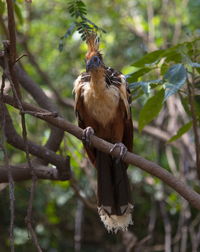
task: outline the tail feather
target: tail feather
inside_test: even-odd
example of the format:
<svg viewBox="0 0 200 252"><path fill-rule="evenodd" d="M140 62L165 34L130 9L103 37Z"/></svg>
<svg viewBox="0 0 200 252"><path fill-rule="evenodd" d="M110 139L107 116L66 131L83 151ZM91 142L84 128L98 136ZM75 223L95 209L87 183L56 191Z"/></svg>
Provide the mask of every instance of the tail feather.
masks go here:
<svg viewBox="0 0 200 252"><path fill-rule="evenodd" d="M121 161L119 161L108 154L98 151L97 150L96 161L97 175L98 189L97 193L98 199L98 208L100 217L108 231L112 231L116 232L119 230L127 230L127 227L132 224L132 219L131 214L133 207L131 203L130 196L130 188L127 173L127 166Z"/></svg>

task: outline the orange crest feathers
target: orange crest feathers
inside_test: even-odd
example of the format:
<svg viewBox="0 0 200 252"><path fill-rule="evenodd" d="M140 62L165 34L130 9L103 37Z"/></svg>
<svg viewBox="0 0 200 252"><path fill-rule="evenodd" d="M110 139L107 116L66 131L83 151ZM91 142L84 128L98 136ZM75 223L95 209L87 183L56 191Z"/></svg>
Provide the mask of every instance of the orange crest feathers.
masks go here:
<svg viewBox="0 0 200 252"><path fill-rule="evenodd" d="M90 33L87 38L86 41L86 42L88 46L88 53L94 52L98 52L99 48L99 38L96 33Z"/></svg>

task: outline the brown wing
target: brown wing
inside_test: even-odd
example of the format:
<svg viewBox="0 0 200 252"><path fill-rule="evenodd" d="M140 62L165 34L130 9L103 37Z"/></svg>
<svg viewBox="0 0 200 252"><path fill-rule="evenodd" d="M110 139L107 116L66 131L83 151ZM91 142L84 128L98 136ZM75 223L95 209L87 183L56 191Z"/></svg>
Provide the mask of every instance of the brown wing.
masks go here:
<svg viewBox="0 0 200 252"><path fill-rule="evenodd" d="M124 126L123 144L127 147L128 151L132 152L133 150L133 126L132 121L131 119L127 119L129 120L125 121Z"/></svg>
<svg viewBox="0 0 200 252"><path fill-rule="evenodd" d="M132 152L133 144L133 125L131 115L131 110L130 106L131 100L131 95L130 91L128 87L128 84L126 80L124 75L122 75L122 73L117 71L112 68L108 67L106 67L106 81L108 86L111 85L117 86L119 89L121 98L125 107L127 114L127 116L124 122L124 127L123 142L127 149Z"/></svg>
<svg viewBox="0 0 200 252"><path fill-rule="evenodd" d="M83 87L85 82L88 81L89 81L90 77L87 73L83 73L77 78L74 84L74 88L73 92L75 93L75 111L78 121L78 126L83 129L84 129L88 126L87 123L87 119L88 115L85 112L83 99L82 92L82 87ZM90 160L94 165L95 163L96 156L95 153L95 149L92 147L90 148L85 145L84 146Z"/></svg>
<svg viewBox="0 0 200 252"><path fill-rule="evenodd" d="M128 151L132 152L133 150L133 139L134 135L133 130L134 132L133 125L131 114L131 109L130 105L131 101L131 93L128 86L128 84L126 81L126 89L127 99L129 107L129 112L130 110L129 115L131 116L127 117L127 121L126 119L124 125L124 129L123 142L126 147L127 147ZM124 79L125 81L125 76Z"/></svg>

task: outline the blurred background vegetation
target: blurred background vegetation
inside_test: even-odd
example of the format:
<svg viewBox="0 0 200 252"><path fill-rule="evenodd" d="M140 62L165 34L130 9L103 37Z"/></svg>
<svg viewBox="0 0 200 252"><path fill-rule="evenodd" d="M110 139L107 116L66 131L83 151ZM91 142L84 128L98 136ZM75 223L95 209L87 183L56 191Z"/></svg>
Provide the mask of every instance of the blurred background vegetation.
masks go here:
<svg viewBox="0 0 200 252"><path fill-rule="evenodd" d="M193 71L195 82L196 116L199 121L200 102L199 83L198 75L199 71L198 58L200 51L194 41L198 40L200 32L199 16L200 10L200 0L143 0L102 0L96 1L88 0L84 2L87 8L87 18L106 31L101 37L101 50L104 56L105 64L121 71L128 76L132 87L133 100L132 105L132 112L135 123L134 152L159 164L200 192L200 186L197 177L195 158L194 135L191 128L179 139L171 144L167 143L170 137L175 135L179 128L191 121L192 116L190 112L186 86L172 94L155 114L160 114L142 131L138 132L137 125L143 106L160 88L155 81L149 85L148 80L162 80L166 73L172 63L187 65L187 71ZM114 234L108 234L100 220L95 208L90 208L81 198L85 199L95 206L96 202L95 193L96 186L95 177L95 171L91 166L83 150L81 142L74 137L66 133L58 152L62 156L70 155L72 168L75 178L75 185L69 182L38 181L34 203L34 225L40 243L44 251L52 252L71 251L164 251L185 252L190 251L197 252L200 247L200 214L175 192L157 179L135 167L129 167L129 173L132 186L133 201L135 206L133 215L134 223L129 232ZM15 11L17 31L17 47L18 55L28 54L19 61L31 77L45 92L58 107L59 113L68 120L76 124L76 121L72 106L72 92L74 79L85 69L84 59L87 48L77 31L65 39L61 39L74 21L68 10L68 0L33 0L31 4L22 0L15 0ZM24 219L26 215L30 186L30 182L15 183L15 224L14 228L16 251L36 251L28 236ZM9 224L10 220L9 205L9 191L7 185L0 193L0 252L9 251ZM28 115L26 120L29 138L39 144L44 144L49 136L50 130L47 124ZM0 0L0 35L1 41L7 39L6 30L7 18L5 1ZM7 144L10 164L18 164L26 162L25 154L11 146ZM18 111L8 106L9 111L19 134L21 134ZM139 62L142 57L160 48L164 51L176 46L168 55L156 54ZM30 103L34 102L30 95L23 89L23 99ZM64 49L59 52L59 45L62 41ZM150 122L151 118L145 124Z"/></svg>

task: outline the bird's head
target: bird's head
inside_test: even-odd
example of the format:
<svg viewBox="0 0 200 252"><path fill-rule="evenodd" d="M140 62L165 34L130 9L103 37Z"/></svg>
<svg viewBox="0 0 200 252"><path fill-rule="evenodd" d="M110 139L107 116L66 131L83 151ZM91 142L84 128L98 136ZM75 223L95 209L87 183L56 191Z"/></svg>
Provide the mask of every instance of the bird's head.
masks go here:
<svg viewBox="0 0 200 252"><path fill-rule="evenodd" d="M88 46L88 51L86 55L86 70L87 72L102 71L104 67L104 65L103 61L102 56L99 50L99 40L96 34L93 33L89 35L86 41Z"/></svg>

